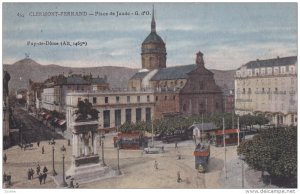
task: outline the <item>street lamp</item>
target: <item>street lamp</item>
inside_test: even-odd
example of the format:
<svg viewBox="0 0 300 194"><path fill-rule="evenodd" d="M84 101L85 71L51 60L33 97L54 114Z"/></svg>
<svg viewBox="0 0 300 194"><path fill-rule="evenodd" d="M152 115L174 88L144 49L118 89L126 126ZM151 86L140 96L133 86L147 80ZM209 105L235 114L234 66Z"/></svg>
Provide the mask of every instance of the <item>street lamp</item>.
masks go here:
<svg viewBox="0 0 300 194"><path fill-rule="evenodd" d="M120 140L118 140L117 143L117 158L118 162L117 166L118 170L118 175L121 175L122 174L120 170L119 161L119 156L120 144Z"/></svg>
<svg viewBox="0 0 300 194"><path fill-rule="evenodd" d="M104 134L102 134L101 139L102 155L102 165L105 166L106 166L104 159L104 141L105 137Z"/></svg>
<svg viewBox="0 0 300 194"><path fill-rule="evenodd" d="M60 183L60 187L67 187L68 186L65 180L65 174L64 163L66 148L65 149L64 144L61 148L62 157L63 161L63 167L62 178L62 182Z"/></svg>
<svg viewBox="0 0 300 194"><path fill-rule="evenodd" d="M242 153L240 156L239 154L239 158L242 162L242 188L244 188L244 161L245 157Z"/></svg>
<svg viewBox="0 0 300 194"><path fill-rule="evenodd" d="M55 170L54 159L54 153L55 149L54 148L54 144L52 147L52 176L56 176L57 174Z"/></svg>

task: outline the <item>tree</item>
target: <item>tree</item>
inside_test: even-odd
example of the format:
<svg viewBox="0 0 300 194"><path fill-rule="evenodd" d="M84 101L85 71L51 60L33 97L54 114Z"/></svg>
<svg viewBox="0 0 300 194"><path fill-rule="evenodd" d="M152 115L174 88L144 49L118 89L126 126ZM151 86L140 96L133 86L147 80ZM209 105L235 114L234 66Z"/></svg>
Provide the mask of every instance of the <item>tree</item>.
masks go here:
<svg viewBox="0 0 300 194"><path fill-rule="evenodd" d="M237 150L239 154L243 154L248 165L256 170L265 171L269 173L274 184L281 186L292 187L297 187L297 127L290 127L288 128L284 128L264 129L259 132L259 134L255 135L252 140L249 140L241 143Z"/></svg>

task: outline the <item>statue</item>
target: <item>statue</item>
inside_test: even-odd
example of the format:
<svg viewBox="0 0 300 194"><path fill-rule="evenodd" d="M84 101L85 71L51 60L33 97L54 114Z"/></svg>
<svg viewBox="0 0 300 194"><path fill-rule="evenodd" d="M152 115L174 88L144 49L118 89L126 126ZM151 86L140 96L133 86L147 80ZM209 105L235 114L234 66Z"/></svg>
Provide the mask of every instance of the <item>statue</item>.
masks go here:
<svg viewBox="0 0 300 194"><path fill-rule="evenodd" d="M78 103L77 108L78 106L78 110L76 110L74 114L76 115L75 120L75 122L83 122L92 120L96 120L98 119L98 115L99 111L96 111L98 110L92 108L92 103L90 103L88 99L83 100L85 101L80 100Z"/></svg>

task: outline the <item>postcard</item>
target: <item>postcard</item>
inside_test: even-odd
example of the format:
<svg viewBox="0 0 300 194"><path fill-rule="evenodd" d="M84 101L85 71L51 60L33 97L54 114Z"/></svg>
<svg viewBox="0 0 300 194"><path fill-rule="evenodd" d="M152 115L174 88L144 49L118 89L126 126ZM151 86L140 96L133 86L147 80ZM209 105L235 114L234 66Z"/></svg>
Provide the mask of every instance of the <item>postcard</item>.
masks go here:
<svg viewBox="0 0 300 194"><path fill-rule="evenodd" d="M297 187L297 71L298 7L296 3L113 3L3 3L2 47L3 113L2 188L7 192L17 189L199 189L204 192L208 189L243 189L247 191L268 192L278 189L293 193Z"/></svg>

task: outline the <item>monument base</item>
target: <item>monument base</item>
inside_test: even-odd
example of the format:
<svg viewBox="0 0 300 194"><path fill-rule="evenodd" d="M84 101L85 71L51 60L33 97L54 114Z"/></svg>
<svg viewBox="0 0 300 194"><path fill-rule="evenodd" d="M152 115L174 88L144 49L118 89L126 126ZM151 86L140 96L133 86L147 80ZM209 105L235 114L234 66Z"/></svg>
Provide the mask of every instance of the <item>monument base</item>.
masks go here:
<svg viewBox="0 0 300 194"><path fill-rule="evenodd" d="M78 166L72 165L71 167L66 173L67 176L72 176L70 177L74 178L74 183L76 183L76 182L80 184L93 182L98 181L104 179L113 177L117 175L116 171L114 171L111 167L107 166L103 166L99 163L95 163L97 164L87 164Z"/></svg>

